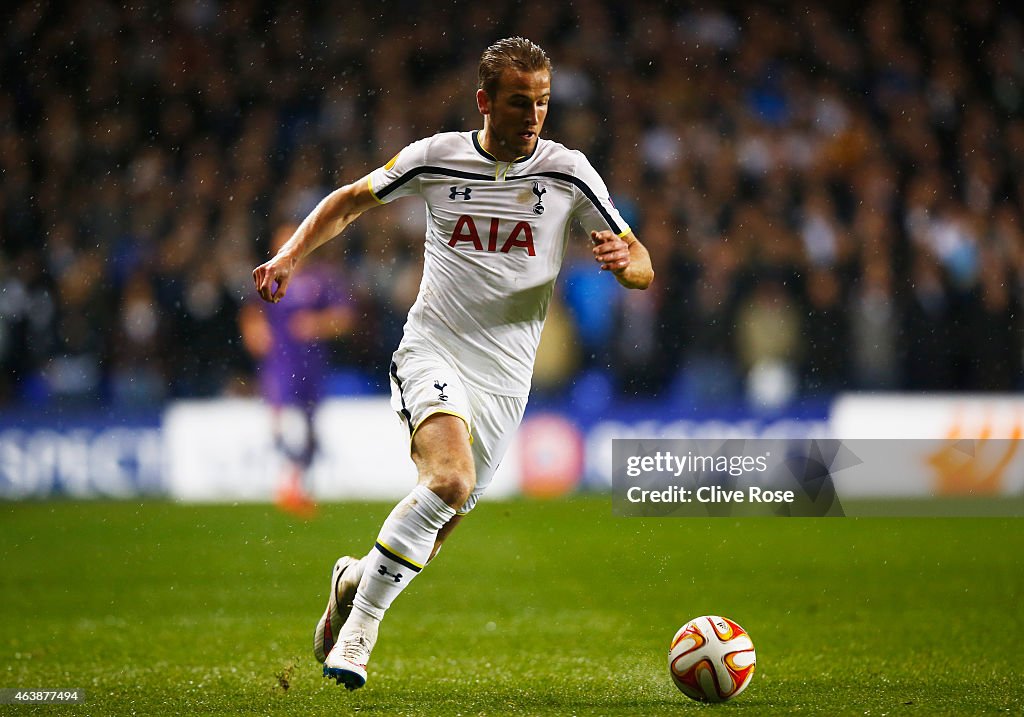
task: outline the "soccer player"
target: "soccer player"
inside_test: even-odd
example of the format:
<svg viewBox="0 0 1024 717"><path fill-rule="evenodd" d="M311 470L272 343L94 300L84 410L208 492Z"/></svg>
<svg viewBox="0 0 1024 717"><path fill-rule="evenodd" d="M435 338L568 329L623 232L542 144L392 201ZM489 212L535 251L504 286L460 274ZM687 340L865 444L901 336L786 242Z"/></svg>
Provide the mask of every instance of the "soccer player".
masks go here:
<svg viewBox="0 0 1024 717"><path fill-rule="evenodd" d="M460 520L472 510L488 485L521 420L526 404L538 341L574 218L590 233L594 261L626 288L646 289L654 277L649 255L614 208L605 184L583 154L540 138L551 94L551 65L542 48L518 36L496 42L481 55L476 102L484 124L479 131L441 133L409 144L381 168L325 197L274 257L254 270L255 285L264 301L277 302L285 297L295 266L320 244L336 236L363 212L405 196L420 196L428 210L422 283L390 366L392 404L408 426L418 483L387 517L365 558L341 557L334 566L327 607L314 632L314 654L324 665L323 673L352 690L362 686L381 619L399 593L422 571Z"/></svg>
<svg viewBox="0 0 1024 717"><path fill-rule="evenodd" d="M283 470L278 482L276 501L281 509L303 517L310 517L316 510L306 485L309 470L316 452L313 414L323 396L329 365L328 341L347 334L354 323L354 310L335 272L323 264L305 268L292 279L290 300L281 306L261 306L250 302L243 306L239 318L243 344L258 362L258 374L261 391L272 410L272 425L275 447L282 459ZM294 233L296 226L285 224L274 232L271 249L277 251ZM303 419L293 430L286 430L287 409L293 409Z"/></svg>

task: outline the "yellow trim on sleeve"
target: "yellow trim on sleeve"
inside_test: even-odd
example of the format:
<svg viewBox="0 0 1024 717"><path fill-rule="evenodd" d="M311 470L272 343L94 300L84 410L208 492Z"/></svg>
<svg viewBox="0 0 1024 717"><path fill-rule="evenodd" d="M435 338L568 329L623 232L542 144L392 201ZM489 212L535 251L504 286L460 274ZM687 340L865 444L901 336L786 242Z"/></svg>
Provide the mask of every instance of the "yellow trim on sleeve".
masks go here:
<svg viewBox="0 0 1024 717"><path fill-rule="evenodd" d="M420 420L413 429L410 435L410 446L416 433L421 425L428 419L434 415L441 414L452 415L462 420L465 424L469 434L470 444L472 445L474 440L469 420L461 414L447 409L434 409Z"/></svg>
<svg viewBox="0 0 1024 717"><path fill-rule="evenodd" d="M424 565L417 562L383 542L378 538L376 542L378 543L388 551L421 570L423 569Z"/></svg>
<svg viewBox="0 0 1024 717"><path fill-rule="evenodd" d="M372 181L372 174L367 175L367 186L371 196L377 203L382 205L385 203L378 198L374 191Z"/></svg>
<svg viewBox="0 0 1024 717"><path fill-rule="evenodd" d="M623 238L627 235L631 233L631 228L627 227L625 230L617 235L619 238Z"/></svg>

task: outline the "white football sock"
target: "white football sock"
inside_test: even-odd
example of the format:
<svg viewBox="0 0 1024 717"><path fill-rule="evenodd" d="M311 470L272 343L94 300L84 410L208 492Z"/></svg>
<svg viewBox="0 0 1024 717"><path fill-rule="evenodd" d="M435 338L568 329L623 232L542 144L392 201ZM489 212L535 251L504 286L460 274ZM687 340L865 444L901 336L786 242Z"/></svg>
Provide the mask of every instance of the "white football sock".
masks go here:
<svg viewBox="0 0 1024 717"><path fill-rule="evenodd" d="M419 485L395 507L384 523L373 548L364 560L365 568L353 603L354 609L350 617L358 621L367 617L379 621L396 597L422 569L429 559L439 531L457 512L425 486Z"/></svg>

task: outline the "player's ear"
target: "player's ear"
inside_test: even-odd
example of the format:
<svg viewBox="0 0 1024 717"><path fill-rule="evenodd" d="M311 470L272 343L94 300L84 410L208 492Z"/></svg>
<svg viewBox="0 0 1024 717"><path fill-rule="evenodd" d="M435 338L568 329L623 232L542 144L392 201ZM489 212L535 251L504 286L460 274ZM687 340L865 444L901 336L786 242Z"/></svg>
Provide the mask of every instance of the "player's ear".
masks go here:
<svg viewBox="0 0 1024 717"><path fill-rule="evenodd" d="M490 115L490 99L484 89L478 89L476 95L476 99L479 111L481 115Z"/></svg>

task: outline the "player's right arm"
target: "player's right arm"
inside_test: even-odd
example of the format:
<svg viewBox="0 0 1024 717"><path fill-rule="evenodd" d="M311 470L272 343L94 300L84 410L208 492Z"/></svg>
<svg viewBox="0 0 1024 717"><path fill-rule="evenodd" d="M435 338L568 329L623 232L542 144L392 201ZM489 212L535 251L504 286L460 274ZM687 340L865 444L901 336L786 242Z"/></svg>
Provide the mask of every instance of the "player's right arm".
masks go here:
<svg viewBox="0 0 1024 717"><path fill-rule="evenodd" d="M321 245L341 233L346 227L366 210L381 203L373 196L368 176L340 188L327 195L305 219L272 259L257 267L252 273L257 291L264 301L278 303L285 295L292 275L300 261Z"/></svg>

